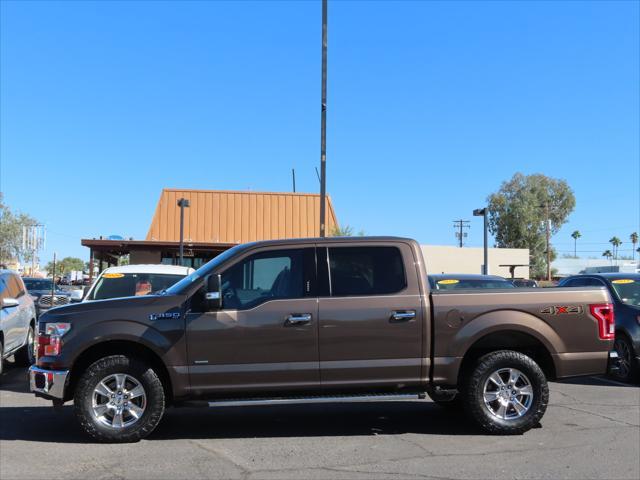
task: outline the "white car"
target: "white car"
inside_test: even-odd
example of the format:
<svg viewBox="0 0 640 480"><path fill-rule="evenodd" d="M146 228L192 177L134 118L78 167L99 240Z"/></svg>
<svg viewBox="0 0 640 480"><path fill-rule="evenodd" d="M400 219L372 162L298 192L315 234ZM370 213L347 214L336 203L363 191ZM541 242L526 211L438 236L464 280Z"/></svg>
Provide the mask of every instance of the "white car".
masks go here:
<svg viewBox="0 0 640 480"><path fill-rule="evenodd" d="M145 295L166 289L194 271L193 268L181 266L159 264L161 265L130 265L107 268L100 274L87 293L82 301L93 301L132 296Z"/></svg>
<svg viewBox="0 0 640 480"><path fill-rule="evenodd" d="M26 366L33 364L35 359L34 345L36 324L36 311L32 297L28 294L23 281L17 273L10 270L0 270L0 299L1 303L0 320L0 375L3 371L3 360L13 354L17 363Z"/></svg>

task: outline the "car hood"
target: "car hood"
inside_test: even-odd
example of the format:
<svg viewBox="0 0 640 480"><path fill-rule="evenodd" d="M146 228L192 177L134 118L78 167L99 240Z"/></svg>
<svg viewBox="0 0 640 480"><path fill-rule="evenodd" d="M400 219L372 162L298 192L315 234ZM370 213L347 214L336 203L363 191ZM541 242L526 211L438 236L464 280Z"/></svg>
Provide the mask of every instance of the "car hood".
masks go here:
<svg viewBox="0 0 640 480"><path fill-rule="evenodd" d="M29 294L33 296L51 295L51 290L29 290ZM59 290L54 290L54 295L65 296L70 296L70 293L65 291Z"/></svg>

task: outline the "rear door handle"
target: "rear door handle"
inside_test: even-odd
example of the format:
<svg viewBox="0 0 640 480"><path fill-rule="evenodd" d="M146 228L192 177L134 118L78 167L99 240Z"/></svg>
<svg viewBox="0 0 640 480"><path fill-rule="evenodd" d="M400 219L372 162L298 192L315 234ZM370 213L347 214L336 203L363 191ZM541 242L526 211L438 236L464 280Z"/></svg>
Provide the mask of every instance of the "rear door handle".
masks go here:
<svg viewBox="0 0 640 480"><path fill-rule="evenodd" d="M416 311L412 310L403 310L399 311L393 311L390 320L392 322L406 322L411 320L416 317Z"/></svg>
<svg viewBox="0 0 640 480"><path fill-rule="evenodd" d="M312 316L310 313L304 313L300 314L296 313L297 314L291 314L285 318L285 326L296 326L309 324L311 322Z"/></svg>

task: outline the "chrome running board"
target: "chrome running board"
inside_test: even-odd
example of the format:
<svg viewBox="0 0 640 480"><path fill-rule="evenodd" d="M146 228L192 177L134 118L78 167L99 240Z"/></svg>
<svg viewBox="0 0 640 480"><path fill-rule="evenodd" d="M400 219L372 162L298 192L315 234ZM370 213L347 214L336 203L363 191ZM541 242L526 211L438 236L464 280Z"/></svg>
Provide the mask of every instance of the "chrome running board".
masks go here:
<svg viewBox="0 0 640 480"><path fill-rule="evenodd" d="M377 395L335 396L299 397L265 398L241 399L225 399L213 401L208 401L208 407L251 406L274 405L307 404L338 403L349 403L391 401L425 399L426 393L412 393L410 394L381 394Z"/></svg>

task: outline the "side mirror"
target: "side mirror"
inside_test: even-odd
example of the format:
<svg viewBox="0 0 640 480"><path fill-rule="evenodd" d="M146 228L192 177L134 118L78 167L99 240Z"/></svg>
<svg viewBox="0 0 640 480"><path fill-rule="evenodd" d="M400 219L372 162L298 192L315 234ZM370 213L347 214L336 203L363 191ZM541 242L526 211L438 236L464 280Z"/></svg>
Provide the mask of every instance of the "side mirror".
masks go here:
<svg viewBox="0 0 640 480"><path fill-rule="evenodd" d="M3 299L2 300L2 308L8 308L15 307L19 306L19 302L17 299L13 298L5 298Z"/></svg>
<svg viewBox="0 0 640 480"><path fill-rule="evenodd" d="M222 308L221 274L211 274L208 279L207 284L207 290L205 294L205 297L209 310L215 310Z"/></svg>
<svg viewBox="0 0 640 480"><path fill-rule="evenodd" d="M70 301L73 303L77 303L82 301L84 296L84 288L80 289L77 289L72 291L70 295Z"/></svg>

